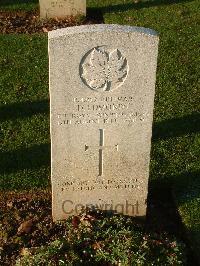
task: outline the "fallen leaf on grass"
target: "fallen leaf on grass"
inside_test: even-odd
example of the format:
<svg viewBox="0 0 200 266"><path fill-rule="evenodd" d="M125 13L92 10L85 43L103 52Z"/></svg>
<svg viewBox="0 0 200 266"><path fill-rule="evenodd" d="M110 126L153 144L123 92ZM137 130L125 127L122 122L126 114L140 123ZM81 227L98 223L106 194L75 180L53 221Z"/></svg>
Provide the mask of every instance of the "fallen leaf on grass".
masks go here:
<svg viewBox="0 0 200 266"><path fill-rule="evenodd" d="M47 33L48 32L47 28L43 27L42 29L44 33L45 31Z"/></svg>
<svg viewBox="0 0 200 266"><path fill-rule="evenodd" d="M17 234L19 235L24 234L30 233L32 229L33 225L33 221L32 219L24 222L19 226Z"/></svg>

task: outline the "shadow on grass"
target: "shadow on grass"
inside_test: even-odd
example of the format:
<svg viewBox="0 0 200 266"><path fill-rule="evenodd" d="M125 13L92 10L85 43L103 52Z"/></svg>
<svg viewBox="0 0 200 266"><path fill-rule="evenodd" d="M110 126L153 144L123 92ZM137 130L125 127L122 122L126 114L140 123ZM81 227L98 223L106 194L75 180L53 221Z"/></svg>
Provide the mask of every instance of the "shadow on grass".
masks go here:
<svg viewBox="0 0 200 266"><path fill-rule="evenodd" d="M193 114L179 118L177 118L171 119L156 123L153 126L153 138L152 136L153 141L155 141L161 139L165 139L173 137L176 137L188 134L200 132L200 113L193 113Z"/></svg>
<svg viewBox="0 0 200 266"><path fill-rule="evenodd" d="M16 5L25 4L30 4L34 3L38 4L38 0L1 0L0 3L0 7L3 6L1 7L8 6Z"/></svg>
<svg viewBox="0 0 200 266"><path fill-rule="evenodd" d="M182 190L182 189L187 187L188 185L193 183L194 185L197 181L199 185L200 183L200 178L199 180L200 172L199 170L195 170L197 171L190 171L181 173L177 175L167 175L163 176L163 178L159 180L150 178L149 187L149 191L153 191L153 194L158 196L161 200L161 198L164 199L168 198L168 196L171 197L171 195L168 195L172 188L177 191ZM161 192L163 193L159 193L159 190L163 191ZM200 191L200 186L198 188ZM186 200L186 199L187 198L183 199Z"/></svg>
<svg viewBox="0 0 200 266"><path fill-rule="evenodd" d="M48 114L49 112L49 101L47 100L41 100L43 101L31 102L27 102L17 103L9 105L5 105L0 107L0 112L1 116L0 118L0 122L3 122L7 120L12 120L18 118L23 118L32 116L40 113L42 114L43 113Z"/></svg>
<svg viewBox="0 0 200 266"><path fill-rule="evenodd" d="M93 23L98 24L104 24L104 20L102 12L103 11L99 8L87 8L87 17L86 15L87 20Z"/></svg>
<svg viewBox="0 0 200 266"><path fill-rule="evenodd" d="M176 203L177 208L181 209L179 211L180 217L183 222L184 228L184 233L187 242L191 248L192 252L194 255L194 261L193 265L200 265L198 262L200 263L200 206L199 202L200 196L200 171L197 171L192 172L184 173L178 176L174 177L173 188L173 197Z"/></svg>
<svg viewBox="0 0 200 266"><path fill-rule="evenodd" d="M196 199L200 197L200 170L190 171L181 173L177 175L167 175L162 178L162 180L154 179L153 181L150 177L148 192L149 190L148 199L148 213L152 218L151 207L152 203L160 207L161 212L162 214L162 208L166 208L168 209L170 205L173 212L173 208L177 210L174 203L174 199L177 198L180 204L187 204ZM176 213L175 217L180 215Z"/></svg>
<svg viewBox="0 0 200 266"><path fill-rule="evenodd" d="M42 167L43 166L49 166L50 164L50 144L42 144L38 145L35 145L29 148L22 148L17 150L5 152L0 152L0 174L5 174L17 172L17 171L27 169L37 169Z"/></svg>
<svg viewBox="0 0 200 266"><path fill-rule="evenodd" d="M146 8L157 6L168 5L181 3L190 2L193 0L151 0L149 1L140 1L137 3L129 3L119 4L113 5L109 5L102 7L98 8L100 9L102 13L111 13L124 12L130 10ZM96 9L95 7L94 9Z"/></svg>
<svg viewBox="0 0 200 266"><path fill-rule="evenodd" d="M156 220L158 217L163 220L159 225L167 228L174 233L178 228L173 225L180 226L181 220L174 202L174 199L179 195L185 191L187 195L184 196L178 199L181 203L181 204L190 202L196 199L200 196L200 181L199 177L200 175L200 171L191 171L182 173L178 175L167 175L161 180L154 180L150 179L148 191L147 210L147 216L151 221L151 225L152 227L157 224Z"/></svg>
<svg viewBox="0 0 200 266"><path fill-rule="evenodd" d="M200 232L199 219L199 212L195 214L194 208L189 209L189 215L186 220L192 219L192 223L198 225L190 228L186 228L183 222L183 214L182 216L178 213L177 204L174 203L178 201L179 206L183 204L190 206L191 202L198 199L200 195L200 171L192 171L184 173L177 175L166 176L164 180L150 180L149 185L148 194L147 219L147 229L151 230L155 230L159 232L167 231L176 235L186 243L189 252L187 265L189 266L198 265L198 259L200 263L199 250L200 252L199 241Z"/></svg>
<svg viewBox="0 0 200 266"><path fill-rule="evenodd" d="M170 177L173 183L173 191L179 198L180 203L182 204L189 203L194 199L196 199L200 197L200 171L195 171L191 172L183 173L179 175L174 177ZM178 195L183 195L179 197Z"/></svg>

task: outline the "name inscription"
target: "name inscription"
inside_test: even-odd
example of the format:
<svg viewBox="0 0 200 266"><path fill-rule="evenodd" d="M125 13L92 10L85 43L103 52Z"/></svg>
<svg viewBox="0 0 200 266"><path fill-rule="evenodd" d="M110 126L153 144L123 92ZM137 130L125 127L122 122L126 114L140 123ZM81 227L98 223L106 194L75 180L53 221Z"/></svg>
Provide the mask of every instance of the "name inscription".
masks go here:
<svg viewBox="0 0 200 266"><path fill-rule="evenodd" d="M123 96L117 97L105 97L99 98L95 97L77 98L73 98L73 112L68 112L58 113L57 116L58 121L58 125L64 125L68 126L73 125L77 126L81 125L98 124L124 124L122 123L130 124L141 121L146 121L150 115L147 111L143 113L135 110L134 106L134 97L130 96L129 97Z"/></svg>

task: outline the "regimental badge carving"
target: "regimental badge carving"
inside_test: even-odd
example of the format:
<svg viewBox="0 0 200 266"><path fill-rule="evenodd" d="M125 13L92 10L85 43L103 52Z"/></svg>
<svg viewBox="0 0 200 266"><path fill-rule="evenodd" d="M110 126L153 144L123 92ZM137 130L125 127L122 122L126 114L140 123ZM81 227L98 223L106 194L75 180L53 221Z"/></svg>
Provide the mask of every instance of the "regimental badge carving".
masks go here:
<svg viewBox="0 0 200 266"><path fill-rule="evenodd" d="M104 46L94 48L87 53L83 58L80 65L80 75L84 83L91 89L97 91L111 91L116 89L122 85L127 77L128 73L128 64L127 60L118 49L112 50L108 49Z"/></svg>

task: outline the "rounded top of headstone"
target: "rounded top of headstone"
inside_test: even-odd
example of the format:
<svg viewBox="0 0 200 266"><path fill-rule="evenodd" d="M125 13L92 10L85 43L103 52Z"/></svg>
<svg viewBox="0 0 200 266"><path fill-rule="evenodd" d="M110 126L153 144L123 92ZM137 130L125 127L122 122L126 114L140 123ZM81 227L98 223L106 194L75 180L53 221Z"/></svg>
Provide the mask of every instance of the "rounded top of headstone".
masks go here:
<svg viewBox="0 0 200 266"><path fill-rule="evenodd" d="M118 32L137 33L146 35L154 37L158 37L158 33L155 31L151 29L142 27L128 26L113 24L98 24L94 25L86 25L70 27L65 28L52 31L51 30L48 34L49 39L61 37L66 35L70 35L82 33L103 32Z"/></svg>

